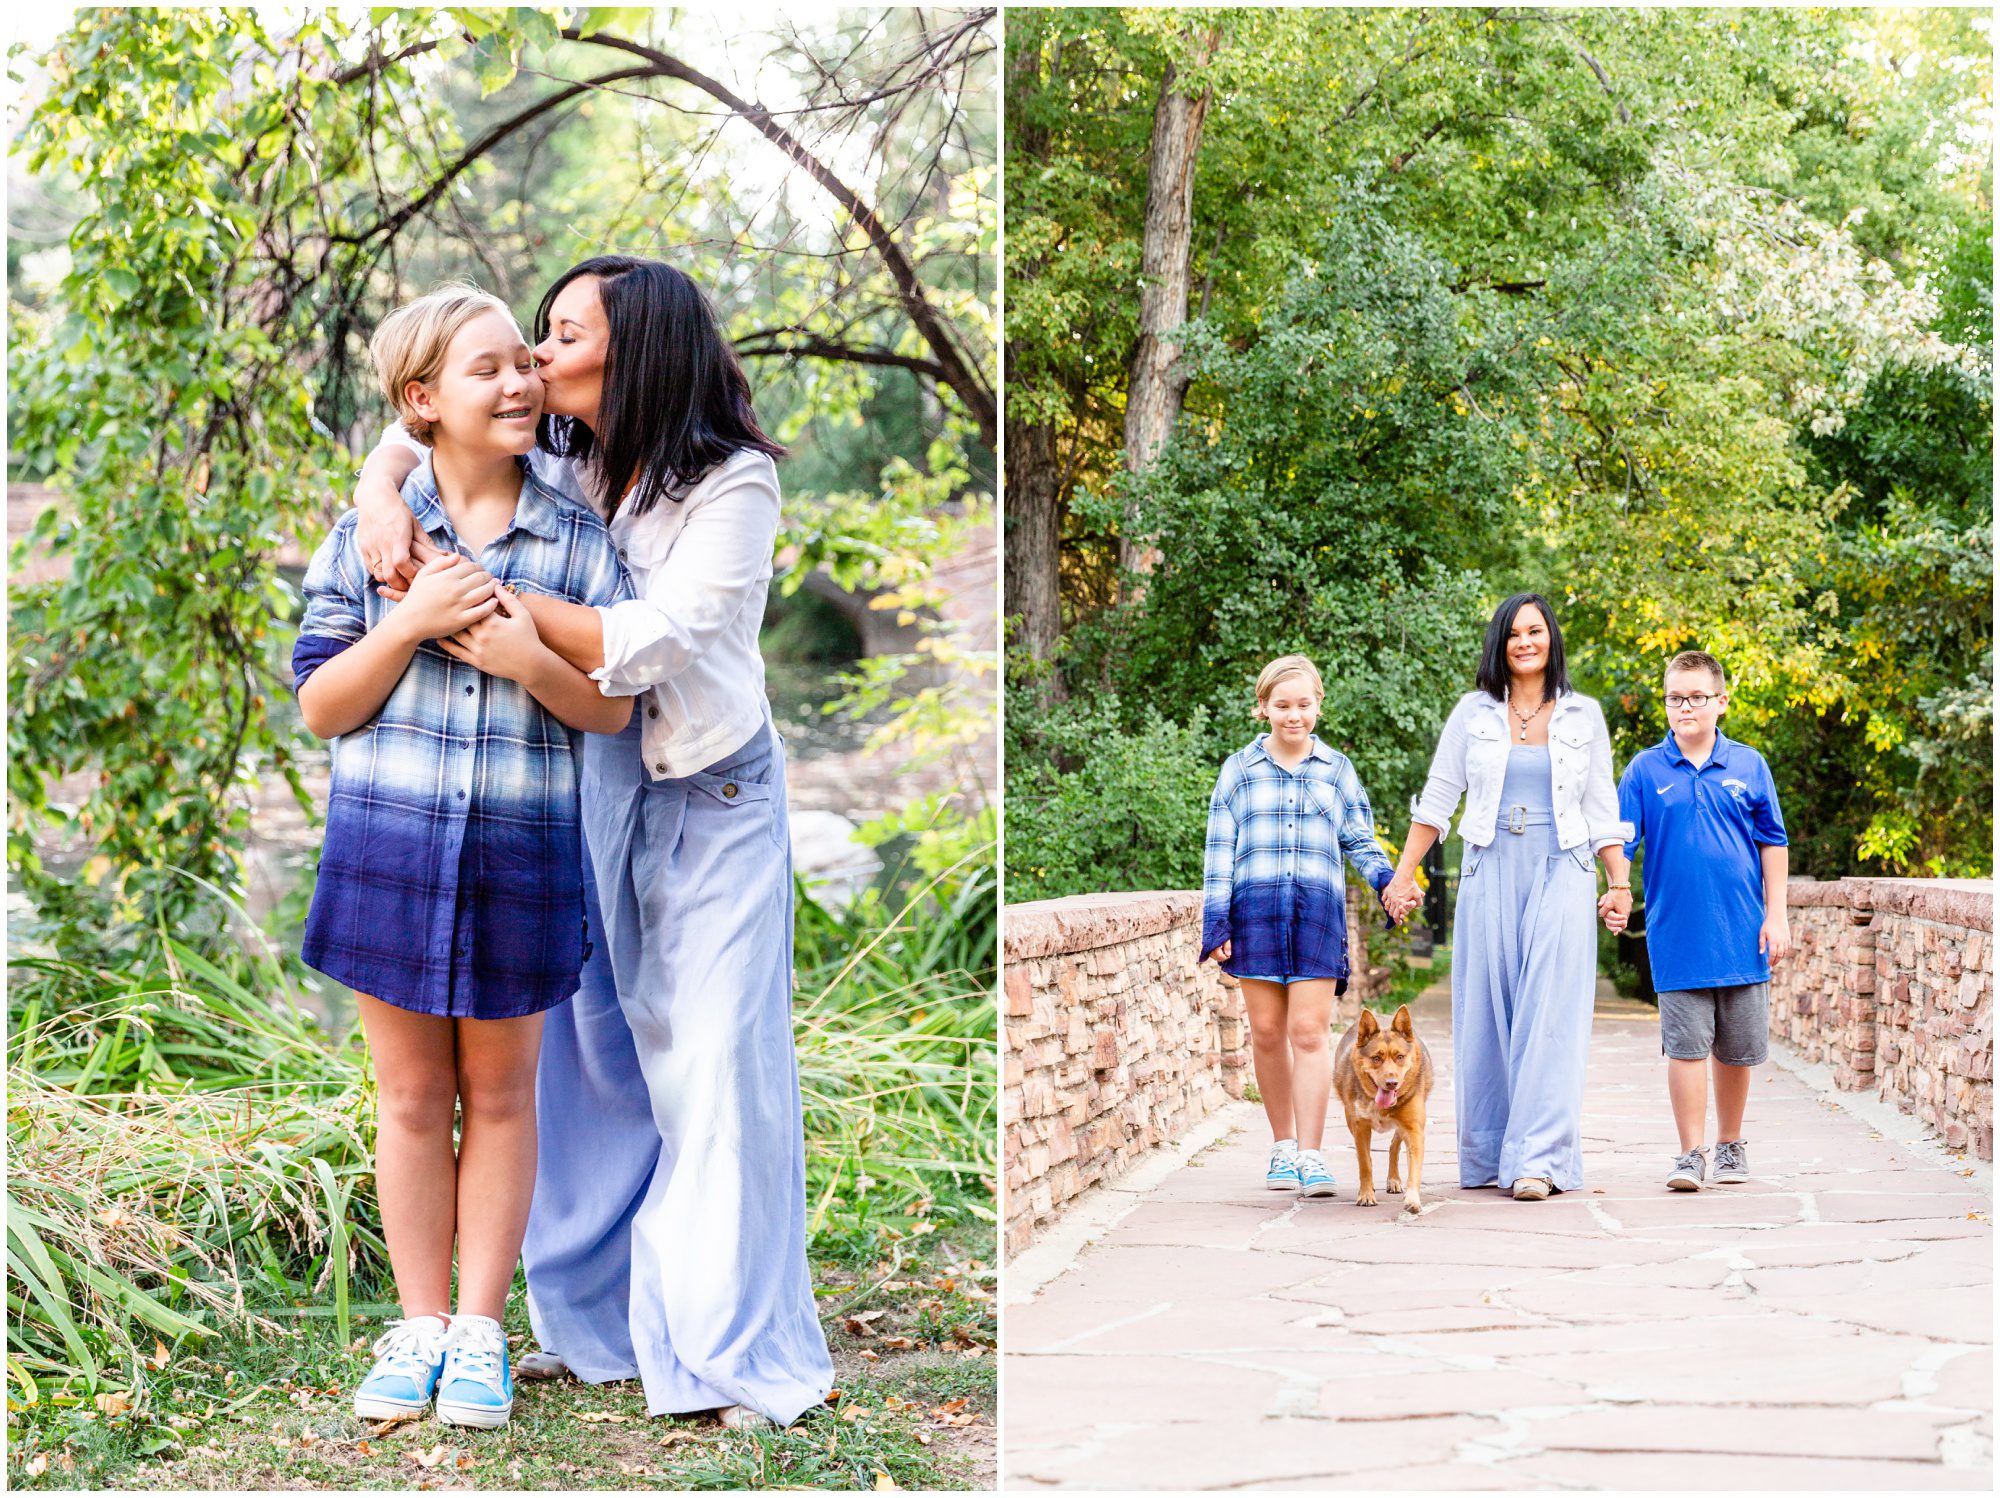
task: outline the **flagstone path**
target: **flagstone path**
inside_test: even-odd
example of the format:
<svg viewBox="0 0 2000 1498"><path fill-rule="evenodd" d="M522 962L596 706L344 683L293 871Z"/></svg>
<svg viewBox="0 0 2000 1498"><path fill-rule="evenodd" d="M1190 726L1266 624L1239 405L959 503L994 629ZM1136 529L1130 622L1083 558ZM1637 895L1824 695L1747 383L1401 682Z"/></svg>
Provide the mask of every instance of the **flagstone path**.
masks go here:
<svg viewBox="0 0 2000 1498"><path fill-rule="evenodd" d="M1010 1265L1004 1326L1003 1480L1007 1488L1992 1488L1992 1170L1923 1141L1916 1121L1817 1089L1809 1067L1760 1068L1745 1126L1754 1182L1687 1195L1663 1188L1674 1144L1653 1009L1600 997L1584 1115L1587 1187L1535 1205L1456 1185L1448 993L1433 989L1415 1012L1444 1074L1432 1100L1424 1215L1403 1219L1397 1197L1369 1210L1353 1205L1354 1157L1344 1129L1328 1131L1339 1195L1310 1203L1262 1188L1266 1133L1260 1109L1239 1103L1208 1126L1216 1141L1139 1193L1111 1188L1087 1210L1119 1219L1065 1265L1060 1230Z"/></svg>

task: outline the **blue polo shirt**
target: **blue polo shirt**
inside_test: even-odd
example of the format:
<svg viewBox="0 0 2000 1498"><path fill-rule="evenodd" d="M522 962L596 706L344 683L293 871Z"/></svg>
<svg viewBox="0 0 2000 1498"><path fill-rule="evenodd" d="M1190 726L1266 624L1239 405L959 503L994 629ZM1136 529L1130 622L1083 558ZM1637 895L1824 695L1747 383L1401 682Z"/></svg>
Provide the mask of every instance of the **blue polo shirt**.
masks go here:
<svg viewBox="0 0 2000 1498"><path fill-rule="evenodd" d="M1630 761L1618 786L1621 814L1638 832L1625 846L1628 859L1643 841L1646 940L1655 990L1663 992L1768 982L1769 960L1757 947L1765 912L1760 846L1788 844L1772 777L1762 754L1717 732L1710 758L1698 768L1681 751L1672 733Z"/></svg>

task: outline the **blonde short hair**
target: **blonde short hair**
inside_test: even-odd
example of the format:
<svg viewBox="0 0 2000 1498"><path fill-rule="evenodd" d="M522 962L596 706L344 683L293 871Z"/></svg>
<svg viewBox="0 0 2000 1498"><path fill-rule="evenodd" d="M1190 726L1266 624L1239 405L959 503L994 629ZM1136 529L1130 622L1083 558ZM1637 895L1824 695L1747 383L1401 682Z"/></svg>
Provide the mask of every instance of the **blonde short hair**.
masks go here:
<svg viewBox="0 0 2000 1498"><path fill-rule="evenodd" d="M431 425L410 406L405 391L411 380L428 386L437 379L451 341L466 325L489 312L499 312L520 333L511 309L497 297L468 283L447 283L397 309L381 322L370 341L370 354L383 389L408 433L426 446L432 443Z"/></svg>
<svg viewBox="0 0 2000 1498"><path fill-rule="evenodd" d="M1259 674L1256 686L1256 708L1254 717L1265 718L1268 701L1280 682L1294 675L1303 676L1309 681L1316 698L1323 701L1325 693L1321 676L1314 663L1303 655L1294 654L1279 658L1266 665Z"/></svg>

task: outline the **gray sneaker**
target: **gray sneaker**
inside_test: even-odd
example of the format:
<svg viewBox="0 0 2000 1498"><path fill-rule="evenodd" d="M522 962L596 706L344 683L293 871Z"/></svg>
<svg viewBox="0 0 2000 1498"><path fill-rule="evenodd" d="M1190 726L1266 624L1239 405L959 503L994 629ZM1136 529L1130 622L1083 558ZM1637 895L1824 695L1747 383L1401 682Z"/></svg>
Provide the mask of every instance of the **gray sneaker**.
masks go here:
<svg viewBox="0 0 2000 1498"><path fill-rule="evenodd" d="M1713 1180L1715 1184L1729 1184L1746 1183L1749 1178L1744 1140L1718 1141L1715 1147Z"/></svg>
<svg viewBox="0 0 2000 1498"><path fill-rule="evenodd" d="M1666 1182L1669 1189L1680 1191L1699 1191L1703 1186L1706 1162L1706 1150L1702 1147L1697 1147L1677 1157L1673 1170Z"/></svg>

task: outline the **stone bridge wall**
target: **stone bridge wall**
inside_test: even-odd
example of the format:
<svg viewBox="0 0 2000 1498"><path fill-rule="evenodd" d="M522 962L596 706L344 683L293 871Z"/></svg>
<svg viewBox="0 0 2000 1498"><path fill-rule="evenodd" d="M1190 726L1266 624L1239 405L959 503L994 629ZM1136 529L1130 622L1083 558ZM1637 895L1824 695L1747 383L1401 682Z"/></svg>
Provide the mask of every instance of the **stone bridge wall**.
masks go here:
<svg viewBox="0 0 2000 1498"><path fill-rule="evenodd" d="M1212 964L1199 963L1200 894L1179 891L1093 895L1011 905L1004 912L1005 1049L1003 1062L1004 1214L1008 1252L1022 1250L1086 1189L1120 1174L1154 1147L1171 1141L1229 1099L1242 1097L1249 1076L1250 1042L1239 987ZM1345 1023L1358 1011L1360 992L1378 987L1386 974L1369 971L1352 984L1336 1019ZM1360 901L1350 896L1350 953L1366 953L1356 916Z"/></svg>
<svg viewBox="0 0 2000 1498"><path fill-rule="evenodd" d="M1827 1063L1839 1089L1875 1091L1937 1132L1947 1146L1993 1159L1992 1078L1993 998L1992 886L1990 881L1851 879L1823 882L1796 878L1788 894L1796 953L1773 973L1770 1033L1808 1061Z"/></svg>

